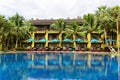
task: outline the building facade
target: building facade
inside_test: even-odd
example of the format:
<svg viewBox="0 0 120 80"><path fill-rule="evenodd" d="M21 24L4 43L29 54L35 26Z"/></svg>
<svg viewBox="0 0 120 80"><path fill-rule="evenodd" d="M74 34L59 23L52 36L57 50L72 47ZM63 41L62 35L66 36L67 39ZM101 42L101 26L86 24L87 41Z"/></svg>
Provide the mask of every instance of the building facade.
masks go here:
<svg viewBox="0 0 120 80"><path fill-rule="evenodd" d="M32 42L26 43L32 46L33 47L65 47L63 46L68 47L82 47L86 48L95 47L99 47L104 48L105 44L104 46L105 42L104 35L102 34L96 33L98 32L93 32L91 35L87 34L86 35L84 38L79 37L81 36L76 35L76 41L73 41L73 38L71 37L69 37L69 41L67 38L68 41L65 41L64 35L65 37L64 31L62 34L62 41L59 41L59 31L54 31L56 30L51 29L50 25L56 21L57 20L50 19L52 20L34 20L32 21L32 25L37 27L37 31L32 34L34 35L30 38L36 39L34 40L37 40ZM79 23L79 25L82 25L82 19L65 19L64 21L67 23L72 23L70 22L75 21ZM116 43L115 42L111 42L108 44L116 45ZM84 41L77 41L78 40L80 40L81 39ZM75 43L75 46L72 44ZM116 37L113 38L116 39ZM63 44L60 44L61 43Z"/></svg>

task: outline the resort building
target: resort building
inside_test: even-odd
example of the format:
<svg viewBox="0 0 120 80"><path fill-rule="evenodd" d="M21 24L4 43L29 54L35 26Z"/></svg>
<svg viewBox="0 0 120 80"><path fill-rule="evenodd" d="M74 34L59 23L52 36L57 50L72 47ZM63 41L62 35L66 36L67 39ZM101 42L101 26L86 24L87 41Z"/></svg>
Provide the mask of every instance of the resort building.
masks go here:
<svg viewBox="0 0 120 80"><path fill-rule="evenodd" d="M82 48L83 47L89 49L92 47L97 47L104 48L105 46L104 47L105 42L106 42L104 38L104 34L103 33L101 34L97 32L93 32L91 35L87 34L86 35L84 38L77 35L76 36L76 41L73 41L73 37L72 36L68 38L63 37L65 36L64 30L62 33L62 41L59 40L60 35L59 32L60 31L56 31L53 29L51 29L50 25L54 23L57 19L56 20L52 19L48 20L40 20L36 19L38 20L32 20L32 25L37 27L37 31L32 34L34 35L30 38L36 39L34 41L26 42L26 45L25 44L24 47L26 46L27 47L28 45L28 44L32 46L33 47L63 47L61 48L66 47L74 47L72 48L78 47ZM72 23L70 22L75 21L79 23L79 25L82 25L82 19L65 19L64 21L67 23ZM115 43L117 42L113 41L111 42L110 43L110 44L115 45L117 44ZM116 41L116 36L112 37L113 40L113 37ZM110 37L111 34L107 34L110 35L107 37ZM114 35L116 35L115 33Z"/></svg>

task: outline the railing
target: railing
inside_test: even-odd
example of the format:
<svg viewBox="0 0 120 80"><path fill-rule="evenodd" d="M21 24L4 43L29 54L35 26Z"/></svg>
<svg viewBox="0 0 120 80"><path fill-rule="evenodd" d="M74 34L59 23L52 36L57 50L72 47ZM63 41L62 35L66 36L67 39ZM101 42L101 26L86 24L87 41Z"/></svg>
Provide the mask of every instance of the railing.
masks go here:
<svg viewBox="0 0 120 80"><path fill-rule="evenodd" d="M111 52L112 53L116 54L117 52L112 46L108 46L108 47Z"/></svg>

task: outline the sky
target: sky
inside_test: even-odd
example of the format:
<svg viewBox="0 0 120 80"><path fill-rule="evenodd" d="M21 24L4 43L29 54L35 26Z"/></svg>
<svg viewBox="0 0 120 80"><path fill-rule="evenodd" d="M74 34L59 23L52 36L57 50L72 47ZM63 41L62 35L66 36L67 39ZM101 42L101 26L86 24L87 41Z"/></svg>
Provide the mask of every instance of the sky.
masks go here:
<svg viewBox="0 0 120 80"><path fill-rule="evenodd" d="M91 13L95 13L95 12L99 6L104 5L105 5L109 7L115 6L116 5L120 5L120 0L0 0L0 15L6 15L4 16L9 17L15 15L16 13L20 14L20 15L25 17L27 19L32 19L30 18L37 19L50 19L65 18L63 19L70 18L77 18L78 16L82 17L84 14Z"/></svg>

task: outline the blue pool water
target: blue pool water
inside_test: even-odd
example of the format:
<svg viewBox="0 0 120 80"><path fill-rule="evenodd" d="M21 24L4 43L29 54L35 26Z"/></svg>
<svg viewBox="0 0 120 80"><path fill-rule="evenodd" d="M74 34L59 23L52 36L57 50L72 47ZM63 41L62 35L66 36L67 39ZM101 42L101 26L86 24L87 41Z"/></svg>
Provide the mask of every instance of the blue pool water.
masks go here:
<svg viewBox="0 0 120 80"><path fill-rule="evenodd" d="M0 80L119 80L120 74L120 69L119 71L120 66L118 63L118 57L105 56L96 54L83 54L71 53L67 54L59 53L56 54L52 53L37 53L31 54L23 53L15 54L12 53L8 54L0 54Z"/></svg>

